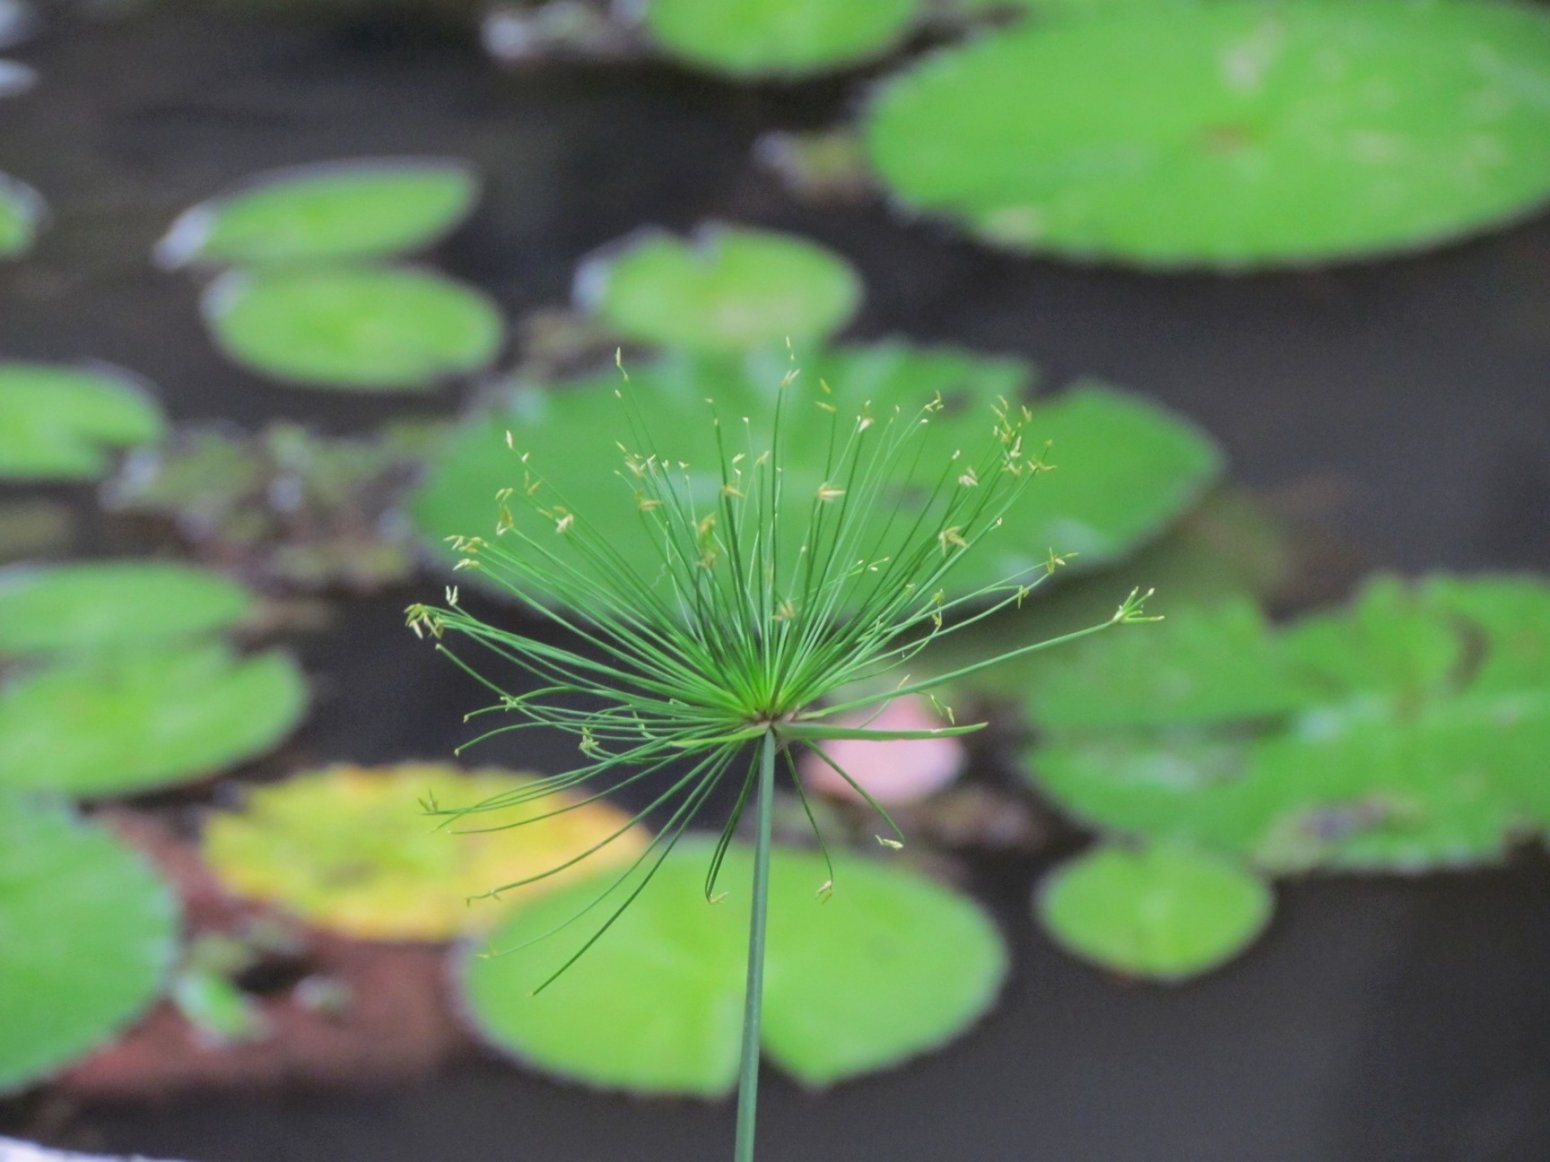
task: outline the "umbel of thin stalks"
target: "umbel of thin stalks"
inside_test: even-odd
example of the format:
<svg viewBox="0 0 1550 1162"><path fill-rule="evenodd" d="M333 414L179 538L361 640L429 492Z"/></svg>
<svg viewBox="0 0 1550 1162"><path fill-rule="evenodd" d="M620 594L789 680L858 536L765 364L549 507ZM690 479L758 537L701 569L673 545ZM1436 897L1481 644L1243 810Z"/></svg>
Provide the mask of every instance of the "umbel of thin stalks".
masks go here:
<svg viewBox="0 0 1550 1162"><path fill-rule="evenodd" d="M572 647L485 623L464 610L453 587L442 606L410 606L408 624L491 690L497 700L469 717L498 721L473 742L530 728L557 729L577 737L578 764L520 791L472 804L425 806L465 830L525 826L632 785L652 788L640 816L667 817L640 857L569 924L590 916L595 931L539 988L544 988L599 939L645 887L718 786L730 778L737 791L706 870L705 896L714 902L724 856L745 812L753 808L757 848L735 1160L752 1159L771 802L779 765L807 807L791 751L807 746L875 808L891 833L879 842L897 848L903 840L886 811L828 754L824 744L837 738L908 739L968 733L983 723L919 731L884 731L842 724L901 695L923 693L1005 660L1123 624L1148 620L1141 591L1131 591L1106 622L917 680L903 666L932 643L1020 602L1067 559L1050 549L1040 566L993 586L955 593L950 578L958 562L1003 528L1003 516L1049 465L1046 448L1025 438L1029 410L1003 399L988 415L984 447L928 456L927 430L945 406L940 396L912 409L891 405L841 411L824 383L808 387L794 371L773 391L768 417L726 417L705 402L717 454L710 465L677 460L652 437L645 400L635 400L626 377L620 388L619 504L635 514L646 551L637 556L570 505L512 433L512 484L496 494L490 533L453 537L460 569L477 571L569 635ZM822 481L817 487L789 488L784 435L797 408L826 413ZM508 669L520 694L451 648L461 639ZM625 832L633 823L546 873L490 889L494 896L568 868ZM562 789L582 792L550 810L542 801Z"/></svg>

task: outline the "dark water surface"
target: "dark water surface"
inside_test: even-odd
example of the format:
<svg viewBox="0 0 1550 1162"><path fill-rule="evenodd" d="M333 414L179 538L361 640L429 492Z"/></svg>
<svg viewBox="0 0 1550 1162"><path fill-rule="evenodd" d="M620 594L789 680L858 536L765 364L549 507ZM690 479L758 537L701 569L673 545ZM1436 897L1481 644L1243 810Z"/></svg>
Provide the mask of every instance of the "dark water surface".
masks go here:
<svg viewBox="0 0 1550 1162"><path fill-rule="evenodd" d="M758 132L821 122L855 100L837 85L748 92L661 69L554 68L502 75L458 35L220 19L197 13L60 19L47 38L17 53L44 75L35 93L0 105L0 166L46 193L57 217L33 261L0 268L0 352L6 356L110 359L149 376L177 419L224 417L250 426L283 415L344 432L395 415L451 411L456 393L407 402L277 388L226 365L197 324L195 281L151 269L149 248L179 209L260 168L355 155L433 153L469 158L488 175L487 197L473 223L442 249L441 265L488 288L512 314L565 299L572 267L584 252L646 222L685 228L708 216L805 230L860 266L871 295L857 334L899 333L1034 356L1054 383L1095 373L1148 393L1199 421L1227 446L1238 480L1299 496L1375 567L1550 569L1550 219L1423 256L1331 272L1241 278L1166 277L997 257L874 207L820 210L795 204L748 161ZM975 1033L916 1065L814 1097L772 1074L764 1098L762 1161L1047 1159L1071 1162L1537 1162L1550 1158L1550 876L1541 860L1510 871L1411 881L1325 881L1288 887L1269 937L1220 975L1179 991L1122 986L1052 950L1028 919L1024 883L985 885L1017 956L1003 1007ZM94 1115L90 1133L103 1148L222 1162L539 1159L718 1160L729 1153L732 1106L610 1099L492 1066L382 1097L225 1100ZM318 758L375 761L446 753L470 693L410 648L393 602L356 609L339 632L308 647L320 676L319 706L300 744Z"/></svg>

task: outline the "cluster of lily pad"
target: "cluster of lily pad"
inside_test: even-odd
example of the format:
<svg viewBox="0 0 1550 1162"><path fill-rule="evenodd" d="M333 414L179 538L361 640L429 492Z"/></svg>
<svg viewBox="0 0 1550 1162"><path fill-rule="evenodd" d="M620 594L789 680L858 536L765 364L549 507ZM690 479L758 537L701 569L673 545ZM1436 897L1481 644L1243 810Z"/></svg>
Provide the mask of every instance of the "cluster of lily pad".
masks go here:
<svg viewBox="0 0 1550 1162"><path fill-rule="evenodd" d="M426 248L454 229L472 211L480 188L475 174L463 163L441 159L394 159L323 163L261 174L183 213L157 246L156 259L166 268L194 267L221 272L204 288L201 312L214 341L231 360L287 384L346 390L423 392L454 376L482 371L497 357L504 339L504 320L484 293L423 267L387 260Z"/></svg>
<svg viewBox="0 0 1550 1162"><path fill-rule="evenodd" d="M1550 833L1545 756L1550 753L1550 585L1535 577L1433 577L1415 583L1382 577L1368 583L1348 608L1308 615L1273 629L1251 603L1235 602L1191 613L1122 640L1081 644L1027 676L1026 710L1039 735L1026 756L1034 786L1064 811L1121 846L1079 860L1102 865L1151 860L1144 874L1058 871L1040 906L1057 938L1104 962L1136 972L1158 972L1180 954L1170 943L1191 926L1163 925L1159 893L1174 892L1177 906L1199 908L1196 932L1217 937L1190 962L1196 972L1229 957L1264 924L1267 896L1248 885L1257 877L1318 871L1412 873L1497 864L1517 845ZM1077 875L1090 880L1081 907L1061 905Z"/></svg>
<svg viewBox="0 0 1550 1162"><path fill-rule="evenodd" d="M1498 0L1171 0L868 0L840 5L812 0L641 0L623 9L644 45L678 62L741 80L795 80L888 59L922 34L950 42L900 66L871 91L856 125L863 146L857 161L906 214L945 218L987 245L1019 252L1162 267L1244 268L1321 263L1425 247L1515 220L1550 203L1550 114L1540 96L1550 80L1550 17L1534 6ZM555 20L522 13L524 54L537 38L568 50L567 34L598 41L597 21L563 20L577 0L554 0L538 9ZM613 56L617 36L601 36Z"/></svg>
<svg viewBox="0 0 1550 1162"><path fill-rule="evenodd" d="M151 1002L163 987L177 952L177 910L171 890L141 857L100 824L77 817L67 801L132 795L208 776L268 750L295 726L306 706L305 684L293 659L278 650L244 658L225 639L252 610L250 594L216 574L172 563L124 561L52 565L22 564L0 571L0 829L0 926L28 937L0 943L0 1092L22 1087L103 1043Z"/></svg>

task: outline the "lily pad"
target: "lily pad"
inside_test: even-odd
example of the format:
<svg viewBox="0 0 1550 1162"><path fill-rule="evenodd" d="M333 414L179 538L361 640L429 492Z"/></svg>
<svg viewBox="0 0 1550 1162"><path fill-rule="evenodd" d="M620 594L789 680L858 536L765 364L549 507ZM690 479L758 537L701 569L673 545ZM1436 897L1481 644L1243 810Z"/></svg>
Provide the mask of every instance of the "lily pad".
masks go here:
<svg viewBox="0 0 1550 1162"><path fill-rule="evenodd" d="M607 1088L714 1096L730 1091L737 1071L751 853L734 847L720 879L730 896L714 906L703 897L709 844L687 841L670 855L648 887L595 946L536 998L530 993L597 928L588 916L548 940L495 957L468 956L461 982L470 1021L492 1045L545 1072ZM810 854L778 849L773 860L764 1019L764 1049L770 1058L809 1085L824 1085L897 1063L955 1038L992 1004L1006 969L1006 954L994 926L975 905L952 891L903 871L849 858L836 862L833 893L827 902L815 894L829 877L822 860ZM572 917L610 882L606 877L551 895L521 910L490 936L484 948L503 951Z"/></svg>
<svg viewBox="0 0 1550 1162"><path fill-rule="evenodd" d="M222 645L144 648L110 655L81 655L14 675L0 690L0 787L37 788L91 796L137 793L212 774L270 749L294 729L306 707L306 683L292 658L278 651L240 659Z"/></svg>
<svg viewBox="0 0 1550 1162"><path fill-rule="evenodd" d="M412 391L430 390L447 377L481 371L495 359L503 340L504 324L497 307L479 291L424 270L367 266L267 268L228 272L208 287L201 303L207 326L221 349L236 362L284 382L337 389Z"/></svg>
<svg viewBox="0 0 1550 1162"><path fill-rule="evenodd" d="M1222 859L1181 848L1162 846L1138 849L1103 846L1061 866L1042 883L1035 900L1038 917L1057 942L1075 956L1121 973L1175 984L1209 971L1234 958L1264 930L1275 905L1270 888L1257 877Z"/></svg>
<svg viewBox="0 0 1550 1162"><path fill-rule="evenodd" d="M1143 265L1240 267L1326 261L1421 247L1519 218L1550 200L1550 18L1534 6L1462 0L1313 0L1281 5L1228 0L1202 6L1155 6L1102 19L1036 21L938 54L887 83L867 111L866 135L873 164L900 201L915 212L949 215L982 240L1010 249L1132 261Z"/></svg>
<svg viewBox="0 0 1550 1162"><path fill-rule="evenodd" d="M646 33L668 54L701 68L740 77L796 78L851 67L883 56L898 46L913 28L921 13L921 0L859 0L840 4L830 0L633 0Z"/></svg>
<svg viewBox="0 0 1550 1162"><path fill-rule="evenodd" d="M252 790L242 812L215 815L206 829L205 854L219 877L237 894L281 905L316 925L364 940L435 941L487 927L505 913L503 908L468 902L490 889L544 872L620 834L582 864L502 897L505 904L523 904L600 870L632 862L646 846L643 830L629 829L630 815L598 801L520 828L461 833L436 826L420 805L428 800L450 805L478 802L523 790L531 781L527 776L491 770L468 773L447 765L410 763L376 770L342 765ZM497 826L580 801L557 796L532 806L526 813L500 817Z"/></svg>
<svg viewBox="0 0 1550 1162"><path fill-rule="evenodd" d="M586 261L578 270L575 286L576 302L631 340L699 352L735 352L762 345L825 338L847 323L861 304L862 288L858 275L844 259L803 238L766 231L716 226L702 229L686 242L656 229L635 234Z"/></svg>
<svg viewBox="0 0 1550 1162"><path fill-rule="evenodd" d="M158 440L167 427L161 410L144 385L129 373L104 366L73 366L20 362L0 362L0 479L88 480L103 476L109 467L111 451Z"/></svg>
<svg viewBox="0 0 1550 1162"><path fill-rule="evenodd" d="M404 158L334 162L272 171L254 176L236 188L188 210L176 220L156 249L157 262L168 268L195 263L246 265L390 256L428 246L456 227L472 209L479 192L479 180L468 165L450 159Z"/></svg>
<svg viewBox="0 0 1550 1162"><path fill-rule="evenodd" d="M1199 623L1187 631L1170 622L1108 642L1083 643L1050 661L1029 708L1045 739L1029 756L1037 782L1064 809L1101 830L1193 843L1281 872L1309 868L1411 871L1498 861L1517 838L1550 825L1545 755L1550 752L1550 668L1530 664L1550 638L1550 598L1542 581L1437 578L1415 586L1380 578L1344 613L1315 615L1276 633L1253 623L1240 610L1191 614ZM1082 711L1082 692L1094 703L1114 698L1113 710L1095 715ZM1202 648L1216 637L1221 652Z"/></svg>
<svg viewBox="0 0 1550 1162"><path fill-rule="evenodd" d="M155 998L172 963L178 938L175 896L143 858L104 829L75 820L65 813L10 803L0 813L0 1093L13 1092L52 1073L108 1041Z"/></svg>
<svg viewBox="0 0 1550 1162"><path fill-rule="evenodd" d="M1220 452L1197 428L1156 406L1111 388L1085 384L1033 405L1032 433L1051 440L1058 471L1041 475L1027 501L1008 515L1005 534L965 561L954 582L969 588L1043 570L1050 550L1081 552L1077 565L1095 565L1136 548L1191 506L1221 470ZM608 373L554 390L521 389L508 412L472 422L449 440L412 507L416 523L434 545L450 535L488 535L495 529L497 489L521 483L522 466L505 441L509 430L518 450L533 449L531 465L571 510L595 521L610 521L607 538L621 553L633 554L643 575L652 575L658 547L643 530L631 492L605 467L620 462L616 441L629 417L616 396L617 374ZM994 402L1023 395L1032 371L1022 362L892 342L822 353L802 362L802 374L830 384L838 408L920 406L940 390L946 403L921 454L947 464L956 449L977 443ZM767 418L787 365L784 356L757 352L740 363L669 356L629 372L637 397L646 402L652 435L665 454L706 468L703 485L708 499L720 488L706 398L726 417ZM813 495L823 483L828 414L816 408L801 417L789 417L785 488L793 494Z"/></svg>
<svg viewBox="0 0 1550 1162"><path fill-rule="evenodd" d="M122 647L196 637L235 627L250 610L253 601L245 589L216 573L173 563L149 561L105 561L46 566L24 565L0 569L0 655L21 655Z"/></svg>
<svg viewBox="0 0 1550 1162"><path fill-rule="evenodd" d="M36 235L47 215L46 203L37 191L7 175L0 173L0 259L18 258L30 250Z"/></svg>

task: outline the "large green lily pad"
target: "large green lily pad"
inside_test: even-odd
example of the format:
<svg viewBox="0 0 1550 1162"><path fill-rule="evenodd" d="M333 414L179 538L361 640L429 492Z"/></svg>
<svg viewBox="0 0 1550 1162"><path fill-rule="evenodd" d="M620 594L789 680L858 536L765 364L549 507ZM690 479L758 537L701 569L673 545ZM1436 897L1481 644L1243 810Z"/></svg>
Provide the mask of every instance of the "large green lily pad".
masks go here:
<svg viewBox="0 0 1550 1162"><path fill-rule="evenodd" d="M1056 869L1040 886L1035 900L1038 917L1058 943L1076 956L1121 973L1177 983L1214 969L1237 955L1260 934L1270 919L1274 903L1270 888L1256 876L1223 859L1182 848L1163 846L1133 849L1110 846L1092 850Z"/></svg>
<svg viewBox="0 0 1550 1162"><path fill-rule="evenodd" d="M50 566L20 565L0 569L0 656L125 647L195 637L234 627L251 610L252 598L245 589L215 572L169 562L128 560L76 563Z"/></svg>
<svg viewBox="0 0 1550 1162"><path fill-rule="evenodd" d="M161 410L140 381L123 371L103 366L72 366L24 362L0 362L0 479L87 480L102 476L109 469L111 451L156 441L167 427Z"/></svg>
<svg viewBox="0 0 1550 1162"><path fill-rule="evenodd" d="M1550 826L1550 668L1533 664L1550 642L1550 597L1543 582L1524 578L1438 579L1412 586L1386 578L1372 583L1349 612L1311 616L1277 634L1240 609L1196 613L1111 641L1084 643L1050 659L1029 700L1030 715L1044 733L1029 758L1039 785L1069 812L1103 830L1193 843L1282 871L1314 867L1405 871L1493 862L1519 837ZM1100 713L1083 708L1083 697L1107 705Z"/></svg>
<svg viewBox="0 0 1550 1162"><path fill-rule="evenodd" d="M205 854L215 872L234 893L283 906L321 927L369 940L435 941L491 926L506 910L490 901L470 907L469 900L499 886L542 873L606 841L607 845L579 865L504 896L501 904L518 905L599 871L629 863L645 849L646 832L629 826L630 816L602 801L580 805L575 797L554 796L530 807L526 817L572 805L572 810L517 828L458 833L427 817L422 803L471 804L522 791L533 781L528 776L497 770L466 772L445 764L409 763L387 768L331 767L253 790L240 813L223 813L212 818L205 835ZM515 814L495 821L497 826L524 816Z"/></svg>
<svg viewBox="0 0 1550 1162"><path fill-rule="evenodd" d="M1550 200L1550 18L1534 6L1471 0L1308 0L1288 5L1226 0L1210 5L1151 7L1102 19L1035 22L936 55L885 85L867 112L866 135L873 164L900 201L914 211L951 216L984 241L1014 249L1157 264L1232 267L1325 261L1426 245L1521 217Z"/></svg>
<svg viewBox="0 0 1550 1162"><path fill-rule="evenodd" d="M169 268L195 263L246 265L389 256L429 245L458 225L472 209L479 191L479 181L468 165L453 160L404 158L336 162L278 170L254 176L235 189L192 208L179 217L156 248L158 261Z"/></svg>
<svg viewBox="0 0 1550 1162"><path fill-rule="evenodd" d="M0 259L20 257L30 249L47 213L46 203L40 194L30 187L4 174L0 174Z"/></svg>
<svg viewBox="0 0 1550 1162"><path fill-rule="evenodd" d="M479 291L424 270L369 266L271 268L229 272L207 287L202 303L206 323L220 348L235 361L284 382L337 389L410 391L429 390L448 377L480 371L494 361L503 340L504 324L497 307Z"/></svg>
<svg viewBox="0 0 1550 1162"><path fill-rule="evenodd" d="M734 847L719 881L728 898L708 904L703 892L709 844L686 842L670 855L648 887L594 947L537 998L530 993L589 936L608 913L606 902L557 935L517 952L465 960L461 982L466 1009L477 1031L493 1045L546 1072L598 1086L643 1092L719 1095L732 1088L736 1072L744 981L751 853ZM994 926L975 905L955 893L906 871L850 858L836 862L832 895L825 901L819 892L829 877L821 857L779 849L774 858L765 994L764 1049L773 1060L808 1084L826 1084L891 1065L946 1043L988 1009L1005 974L1006 955ZM578 913L611 881L606 877L546 897L521 910L489 937L485 948L500 951L547 931Z"/></svg>
<svg viewBox="0 0 1550 1162"><path fill-rule="evenodd" d="M1050 550L1081 553L1072 563L1091 566L1131 550L1190 507L1221 470L1221 457L1214 444L1192 425L1150 403L1111 388L1089 384L1033 404L1033 438L1053 440L1050 458L1059 469L1042 475L996 537L963 563L953 579L966 589L1044 570ZM505 440L508 430L517 451L532 450L530 465L580 518L606 525L609 543L635 559L642 575L654 576L657 547L641 525L633 494L611 471L621 461L616 441L630 436L628 409L617 399L618 375L612 372L551 390L521 389L507 412L473 422L450 440L413 505L414 518L427 539L439 546L447 535L490 535L495 530L498 489L522 484L523 467ZM827 352L802 361L802 375L831 384L833 405L843 411L872 406L917 408L940 390L947 404L923 445L922 464L947 463L956 449L978 445L994 402L1023 395L1032 370L1021 362L891 342ZM713 498L720 486L706 397L714 397L718 414L767 423L787 364L783 355L756 353L739 364L670 356L629 372L659 452L704 467L704 495ZM822 486L829 414L817 408L787 418L785 488L792 495L811 496ZM899 496L906 510L916 498Z"/></svg>
<svg viewBox="0 0 1550 1162"><path fill-rule="evenodd" d="M826 338L849 321L861 303L862 290L859 278L848 262L824 248L796 236L742 228L714 226L701 229L687 242L655 229L634 235L585 262L578 270L575 286L576 302L631 340L701 352L735 352L766 344Z"/></svg>
<svg viewBox="0 0 1550 1162"><path fill-rule="evenodd" d="M150 647L108 655L82 655L14 675L0 690L0 787L40 788L87 796L136 793L208 775L269 750L295 728L305 710L307 686L291 657L278 651L239 659L222 645L193 647Z"/></svg>
<svg viewBox="0 0 1550 1162"><path fill-rule="evenodd" d="M707 70L739 76L794 78L858 65L891 51L910 32L921 11L920 0L764 0L641 0L643 28L668 54Z"/></svg>
<svg viewBox="0 0 1550 1162"><path fill-rule="evenodd" d="M155 998L171 966L178 940L175 896L144 859L104 829L74 820L68 814L8 802L0 812L0 1093L12 1092L42 1079L109 1040Z"/></svg>

